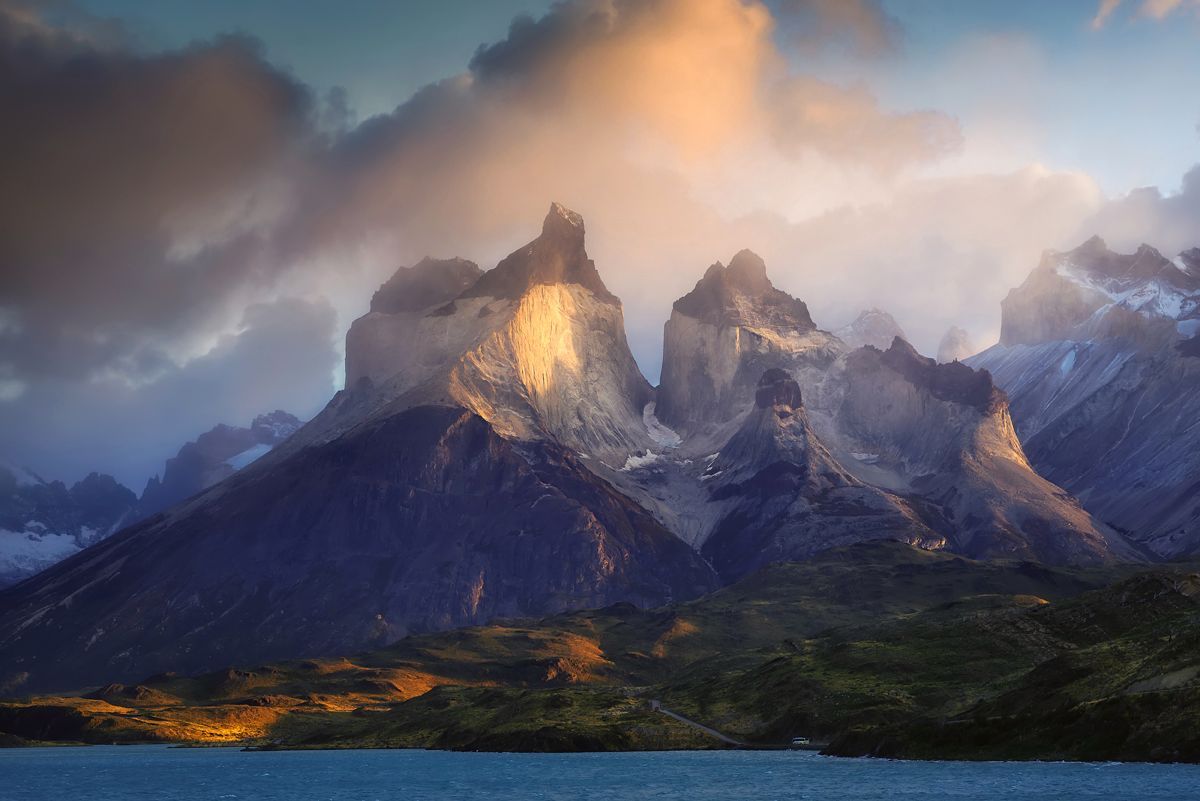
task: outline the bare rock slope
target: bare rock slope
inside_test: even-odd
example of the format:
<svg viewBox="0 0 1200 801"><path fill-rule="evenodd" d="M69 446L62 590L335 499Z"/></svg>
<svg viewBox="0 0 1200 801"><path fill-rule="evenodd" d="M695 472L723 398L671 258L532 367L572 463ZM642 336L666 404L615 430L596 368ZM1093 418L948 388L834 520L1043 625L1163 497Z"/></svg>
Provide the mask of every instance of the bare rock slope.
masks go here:
<svg viewBox="0 0 1200 801"><path fill-rule="evenodd" d="M686 462L711 452L718 460L746 433L741 427L756 419L754 385L770 369L784 369L793 377L804 398L804 426L836 464L861 483L903 498L933 536L922 530L917 538L977 557L1020 557L1058 563L1080 563L1135 556L1119 535L1089 516L1067 492L1039 476L1027 461L1012 425L1005 396L995 388L989 375L961 364L937 365L897 338L885 352L869 346L855 350L813 325L804 305L771 286L761 260L744 251L727 267L711 267L694 292L677 302L665 334L663 376L657 410L663 422L677 427L683 442L671 453L676 462ZM640 498L652 509L687 494L661 463L645 471ZM824 538L831 542L869 536L850 514L823 525ZM719 528L722 516L707 505L708 516L694 525L688 539L701 545Z"/></svg>
<svg viewBox="0 0 1200 801"><path fill-rule="evenodd" d="M1016 428L1036 469L1077 495L1089 511L1163 557L1194 553L1200 548L1200 482L1200 428L1196 424L1200 386L1200 349L1193 347L1200 327L1200 252L1194 249L1169 260L1147 245L1130 254L1115 253L1096 237L1070 252L1048 252L1026 281L1004 300L1001 343L968 360L972 365L989 370L1011 398Z"/></svg>

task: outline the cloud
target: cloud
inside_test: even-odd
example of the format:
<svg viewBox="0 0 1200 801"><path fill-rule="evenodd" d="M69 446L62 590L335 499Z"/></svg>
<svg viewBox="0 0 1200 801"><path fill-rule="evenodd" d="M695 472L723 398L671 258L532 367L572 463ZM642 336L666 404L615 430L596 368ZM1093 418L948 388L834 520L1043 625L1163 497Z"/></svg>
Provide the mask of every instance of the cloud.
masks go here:
<svg viewBox="0 0 1200 801"><path fill-rule="evenodd" d="M877 56L893 53L898 49L902 36L901 26L897 20L886 13L879 0L785 0L779 5L780 17L794 33L794 40L806 48L826 47L831 43L837 43L860 55Z"/></svg>
<svg viewBox="0 0 1200 801"><path fill-rule="evenodd" d="M157 366L196 349L195 332L218 319L233 319L240 291L274 268L260 253L259 232L279 214L277 175L311 135L309 121L313 105L306 89L265 63L254 41L229 38L162 55L143 56L107 47L88 35L47 27L11 4L0 7L0 199L0 294L20 317L19 331L0 336L0 362L23 377L72 376L85 378L96 371L117 370L134 377L149 377Z"/></svg>
<svg viewBox="0 0 1200 801"><path fill-rule="evenodd" d="M233 332L222 335L208 352L150 381L134 385L117 373L96 376L83 383L59 376L32 382L20 396L7 402L0 417L0 453L47 476L77 478L93 470L108 471L139 493L148 475L161 471L164 460L185 442L219 422L246 426L257 414L280 407L307 418L329 398L330 376L340 358L334 343L337 321L333 308L323 299L286 298L267 304L253 304L246 309Z"/></svg>
<svg viewBox="0 0 1200 801"><path fill-rule="evenodd" d="M124 477L147 472L183 441L220 420L239 423L270 407L311 412L332 390L333 339L360 312L383 276L426 255L462 255L487 266L536 234L549 200L561 200L588 218L589 249L611 290L624 299L631 343L647 374L657 375L662 326L673 300L689 290L706 266L747 246L761 252L778 283L809 302L822 325L837 326L868 304L887 307L927 350L953 322L985 342L1005 291L1031 269L1041 248L1061 244L1100 203L1093 183L1078 176L1035 170L1006 175L917 181L916 174L960 148L959 123L939 110L884 108L867 88L820 79L780 43L826 38L860 53L893 53L902 34L876 2L792 2L778 9L750 0L572 0L538 18L518 17L502 40L480 48L462 73L426 87L393 111L344 130L345 103L322 106L304 86L266 62L255 42L233 37L161 54L138 55L119 42L19 20L0 5L0 117L19 124L0 126L0 186L0 358L1 448L10 459L45 458L51 476L116 464Z"/></svg>
<svg viewBox="0 0 1200 801"><path fill-rule="evenodd" d="M865 87L841 87L794 71L771 35L775 21L764 5L728 0L581 0L558 5L540 19L518 18L503 41L479 49L465 73L424 89L391 114L371 119L342 139L332 153L328 182L298 228L302 251L333 242L354 249L367 239L389 238L407 259L471 243L516 244L552 197L603 213L668 175L683 194L736 213L766 202L800 206L817 199L826 207L887 184L898 174L951 153L961 141L955 120L934 111L894 112L883 109ZM729 192L730 176L736 176L738 192Z"/></svg>
<svg viewBox="0 0 1200 801"><path fill-rule="evenodd" d="M1200 0L1142 0L1138 5L1138 12L1139 16L1157 21L1161 21L1178 11L1189 10L1195 11L1200 10ZM1116 11L1122 4L1124 0L1101 0L1097 10L1091 22L1091 26L1095 31L1103 28Z"/></svg>
<svg viewBox="0 0 1200 801"><path fill-rule="evenodd" d="M1080 226L1080 237L1099 233L1113 249L1130 252L1142 243L1149 244L1170 256L1200 245L1200 165L1195 165L1184 175L1179 192L1165 194L1157 187L1140 188L1107 203Z"/></svg>

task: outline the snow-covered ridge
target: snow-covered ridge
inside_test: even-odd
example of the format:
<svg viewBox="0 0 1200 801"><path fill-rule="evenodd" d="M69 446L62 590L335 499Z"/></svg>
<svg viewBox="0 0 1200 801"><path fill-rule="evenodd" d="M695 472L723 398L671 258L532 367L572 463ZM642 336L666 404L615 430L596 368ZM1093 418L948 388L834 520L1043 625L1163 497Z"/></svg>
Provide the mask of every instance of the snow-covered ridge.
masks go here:
<svg viewBox="0 0 1200 801"><path fill-rule="evenodd" d="M1055 273L1074 284L1107 298L1109 307L1118 307L1136 312L1148 318L1161 317L1177 321L1180 334L1191 335L1196 326L1190 321L1200 315L1200 277L1192 272L1181 256L1171 260L1166 259L1150 248L1144 246L1133 258L1144 260L1160 262L1152 275L1138 274L1132 270L1126 275L1105 275L1097 270L1089 258L1078 250L1057 255Z"/></svg>

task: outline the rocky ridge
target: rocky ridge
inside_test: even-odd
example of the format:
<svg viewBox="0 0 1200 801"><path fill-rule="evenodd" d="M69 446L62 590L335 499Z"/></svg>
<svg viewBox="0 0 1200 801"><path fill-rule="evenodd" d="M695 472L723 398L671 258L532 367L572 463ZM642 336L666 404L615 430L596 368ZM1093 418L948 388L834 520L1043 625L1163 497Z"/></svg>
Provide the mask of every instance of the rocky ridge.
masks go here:
<svg viewBox="0 0 1200 801"><path fill-rule="evenodd" d="M1169 260L1145 244L1132 254L1115 254L1097 237L1072 251L1047 253L1023 285L1012 291L1002 306L1004 334L999 344L968 360L974 366L988 369L1011 398L1016 427L1033 464L1047 477L1073 492L1093 514L1125 532L1160 556L1179 556L1200 549L1200 508L1194 504L1200 435L1194 423L1197 394L1200 390L1200 364L1191 347L1200 323L1200 265L1195 248Z"/></svg>

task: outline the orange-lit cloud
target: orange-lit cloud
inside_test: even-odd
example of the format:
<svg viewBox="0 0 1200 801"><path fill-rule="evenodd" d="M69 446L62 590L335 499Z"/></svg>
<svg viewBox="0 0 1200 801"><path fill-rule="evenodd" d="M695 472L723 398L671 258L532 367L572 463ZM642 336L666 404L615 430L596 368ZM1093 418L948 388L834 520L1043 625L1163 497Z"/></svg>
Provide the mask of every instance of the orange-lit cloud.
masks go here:
<svg viewBox="0 0 1200 801"><path fill-rule="evenodd" d="M1140 16L1158 21L1163 20L1175 12L1188 9L1194 10L1200 10L1200 0L1140 0L1137 12ZM1097 30L1105 26L1118 8L1123 4L1123 0L1101 0L1091 23L1092 28Z"/></svg>

